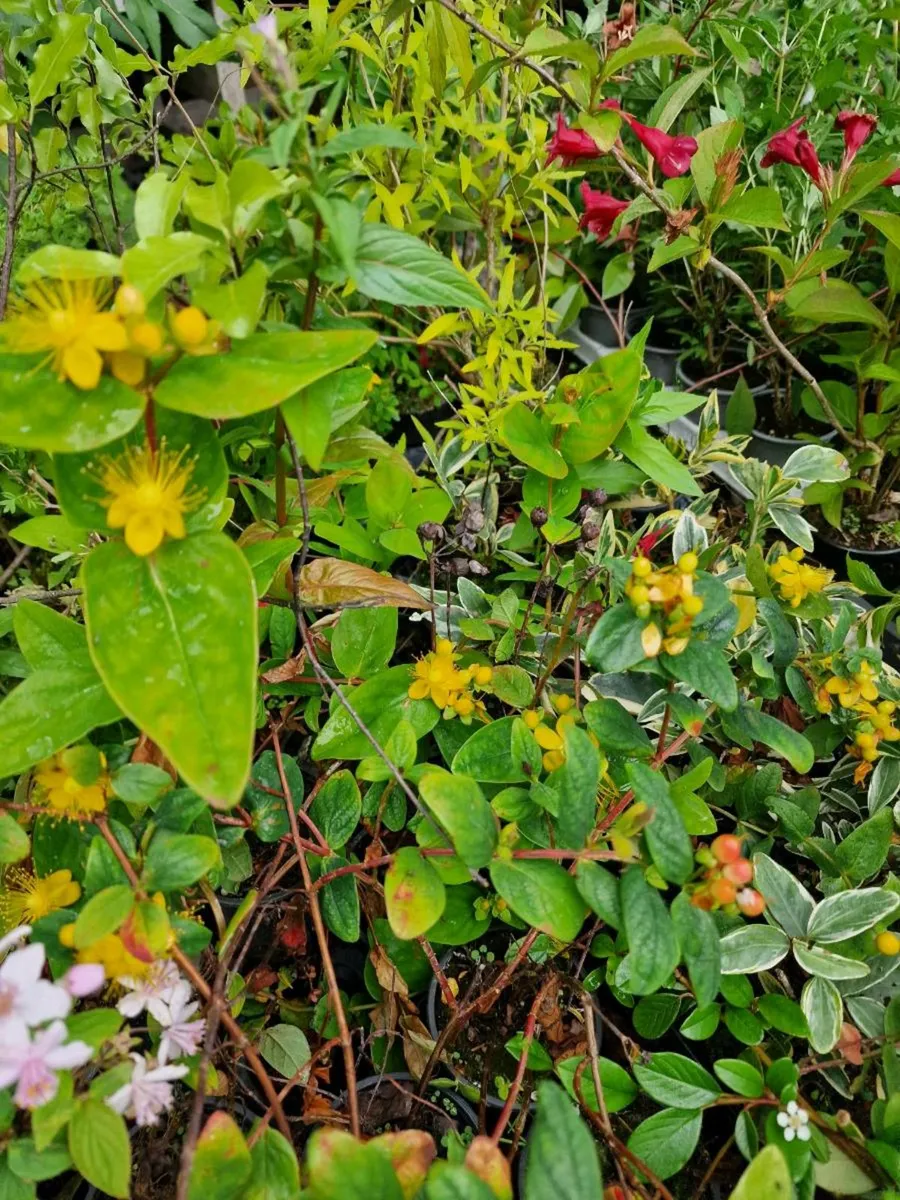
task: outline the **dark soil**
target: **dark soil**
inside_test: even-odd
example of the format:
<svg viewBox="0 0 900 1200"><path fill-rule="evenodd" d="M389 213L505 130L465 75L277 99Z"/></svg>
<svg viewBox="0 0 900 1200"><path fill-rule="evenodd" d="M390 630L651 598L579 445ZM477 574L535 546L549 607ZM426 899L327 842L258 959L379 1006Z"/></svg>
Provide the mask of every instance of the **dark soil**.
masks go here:
<svg viewBox="0 0 900 1200"><path fill-rule="evenodd" d="M424 1130L431 1135L439 1148L449 1136L458 1134L463 1137L475 1131L470 1110L465 1109L454 1094L437 1086L428 1087L426 1096L420 1098L415 1095L415 1084L410 1080L385 1076L373 1087L361 1087L358 1093L362 1135L370 1138L386 1132L410 1129Z"/></svg>

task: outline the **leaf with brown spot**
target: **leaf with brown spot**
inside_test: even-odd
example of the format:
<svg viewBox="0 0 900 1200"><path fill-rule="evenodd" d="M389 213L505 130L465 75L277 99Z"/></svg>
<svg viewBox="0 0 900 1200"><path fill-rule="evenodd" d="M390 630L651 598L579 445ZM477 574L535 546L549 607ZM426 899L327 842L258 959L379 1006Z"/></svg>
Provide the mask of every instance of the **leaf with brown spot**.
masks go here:
<svg viewBox="0 0 900 1200"><path fill-rule="evenodd" d="M430 603L404 582L379 573L367 567L333 558L320 558L306 564L299 573L300 598L302 603L314 607L353 607L376 606L407 607L424 610L431 608Z"/></svg>
<svg viewBox="0 0 900 1200"><path fill-rule="evenodd" d="M464 1166L483 1181L490 1189L496 1200L512 1200L513 1195L510 1166L500 1149L491 1138L479 1135L475 1137L468 1148L464 1161Z"/></svg>
<svg viewBox="0 0 900 1200"><path fill-rule="evenodd" d="M422 1186L430 1166L438 1153L432 1136L425 1131L412 1129L386 1133L372 1140L372 1144L386 1147L403 1193L404 1200L412 1200Z"/></svg>

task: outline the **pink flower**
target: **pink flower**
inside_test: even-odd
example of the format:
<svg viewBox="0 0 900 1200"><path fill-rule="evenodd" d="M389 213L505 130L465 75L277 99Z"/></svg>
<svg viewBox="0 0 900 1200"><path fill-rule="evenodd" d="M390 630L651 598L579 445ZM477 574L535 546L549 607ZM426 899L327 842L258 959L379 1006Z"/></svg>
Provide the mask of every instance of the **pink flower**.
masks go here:
<svg viewBox="0 0 900 1200"><path fill-rule="evenodd" d="M161 1114L171 1106L173 1099L172 1081L180 1079L189 1072L186 1066L160 1066L148 1070L146 1061L140 1054L132 1054L133 1068L131 1080L106 1099L107 1105L119 1113L133 1118L138 1126L155 1125Z"/></svg>
<svg viewBox="0 0 900 1200"><path fill-rule="evenodd" d="M843 135L845 148L842 163L844 168L850 165L861 147L872 133L877 124L877 118L873 115L855 112L851 110L842 110L837 115L834 128L842 131Z"/></svg>
<svg viewBox="0 0 900 1200"><path fill-rule="evenodd" d="M0 1032L0 1089L17 1083L14 1101L20 1108L31 1109L39 1108L54 1098L58 1087L56 1071L76 1068L89 1061L93 1054L92 1048L84 1042L74 1041L66 1044L67 1031L63 1021L54 1021L31 1041L27 1035L21 1037L21 1030L5 1025Z"/></svg>
<svg viewBox="0 0 900 1200"><path fill-rule="evenodd" d="M570 166L582 159L591 159L600 157L601 151L592 138L586 132L568 127L562 113L557 113L556 131L548 145L548 155L545 166L549 166L556 158L560 158L564 167Z"/></svg>
<svg viewBox="0 0 900 1200"><path fill-rule="evenodd" d="M792 122L788 128L777 133L770 139L766 152L760 163L761 168L767 168L776 163L782 163L799 166L806 172L818 187L821 183L821 166L816 151L807 133L799 127L807 120L803 116Z"/></svg>
<svg viewBox="0 0 900 1200"><path fill-rule="evenodd" d="M61 982L69 996L76 998L81 998L92 994L100 989L105 981L105 970L102 964L96 963L82 963L74 966L66 973Z"/></svg>
<svg viewBox="0 0 900 1200"><path fill-rule="evenodd" d="M900 167L882 181L882 186L892 187L900 184Z"/></svg>
<svg viewBox="0 0 900 1200"><path fill-rule="evenodd" d="M672 137L661 129L646 126L630 117L625 117L635 135L647 149L663 173L670 179L683 175L690 167L691 159L698 149L698 144L695 138L683 135Z"/></svg>
<svg viewBox="0 0 900 1200"><path fill-rule="evenodd" d="M585 209L580 221L580 228L586 228L602 241L609 236L613 224L619 214L629 207L629 201L618 200L608 193L591 189L588 183L585 179L581 185L581 193Z"/></svg>
<svg viewBox="0 0 900 1200"><path fill-rule="evenodd" d="M196 1054L204 1038L206 1027L205 1019L195 1020L191 1019L200 1007L197 1001L190 1002L191 989L187 983L182 982L176 988L168 1002L168 1020L160 1023L164 1026L161 1037L158 1058L161 1066L171 1059Z"/></svg>
<svg viewBox="0 0 900 1200"><path fill-rule="evenodd" d="M42 978L46 951L41 943L32 943L10 954L0 965L0 1038L11 1041L27 1040L27 1028L67 1016L71 1007L71 999L66 990Z"/></svg>

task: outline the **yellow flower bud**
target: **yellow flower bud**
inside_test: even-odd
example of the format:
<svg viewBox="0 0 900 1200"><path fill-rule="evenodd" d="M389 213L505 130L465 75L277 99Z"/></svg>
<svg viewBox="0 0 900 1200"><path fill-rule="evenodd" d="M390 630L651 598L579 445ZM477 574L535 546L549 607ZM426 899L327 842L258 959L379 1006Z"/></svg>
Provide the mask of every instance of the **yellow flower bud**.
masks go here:
<svg viewBox="0 0 900 1200"><path fill-rule="evenodd" d="M195 306L188 306L175 313L171 319L172 332L181 345L190 348L200 346L206 339L209 326L208 320L201 310Z"/></svg>
<svg viewBox="0 0 900 1200"><path fill-rule="evenodd" d="M528 728L532 730L536 729L541 722L542 718L541 714L534 710L525 710L522 714L522 718Z"/></svg>
<svg viewBox="0 0 900 1200"><path fill-rule="evenodd" d="M442 656L450 656L453 652L453 643L447 639L443 638L437 641L435 649L436 653Z"/></svg>
<svg viewBox="0 0 900 1200"><path fill-rule="evenodd" d="M633 560L632 565L632 573L637 578L645 578L652 572L652 563L645 557L638 557Z"/></svg>
<svg viewBox="0 0 900 1200"><path fill-rule="evenodd" d="M483 687L491 682L493 675L493 669L489 666L484 665L476 668L474 675L475 684L480 687Z"/></svg>
<svg viewBox="0 0 900 1200"><path fill-rule="evenodd" d="M637 607L648 604L650 596L649 589L643 584L637 584L632 587L629 594L632 603Z"/></svg>
<svg viewBox="0 0 900 1200"><path fill-rule="evenodd" d="M643 629L641 636L642 646L645 656L652 658L658 656L662 645L662 634L659 628L655 623L651 622Z"/></svg>
<svg viewBox="0 0 900 1200"><path fill-rule="evenodd" d="M682 607L684 612L687 616L692 617L699 615L702 611L704 606L702 597L694 595L688 595L683 598L682 603Z"/></svg>
<svg viewBox="0 0 900 1200"><path fill-rule="evenodd" d="M122 284L117 290L114 301L115 312L121 317L142 316L146 310L146 304L142 294L135 286L128 284Z"/></svg>
<svg viewBox="0 0 900 1200"><path fill-rule="evenodd" d="M698 556L693 552L686 552L679 557L677 564L680 571L688 575L692 574L697 570L699 563Z"/></svg>
<svg viewBox="0 0 900 1200"><path fill-rule="evenodd" d="M136 347L149 355L158 353L163 346L163 336L161 327L156 323L148 321L141 321L130 330L131 343Z"/></svg>

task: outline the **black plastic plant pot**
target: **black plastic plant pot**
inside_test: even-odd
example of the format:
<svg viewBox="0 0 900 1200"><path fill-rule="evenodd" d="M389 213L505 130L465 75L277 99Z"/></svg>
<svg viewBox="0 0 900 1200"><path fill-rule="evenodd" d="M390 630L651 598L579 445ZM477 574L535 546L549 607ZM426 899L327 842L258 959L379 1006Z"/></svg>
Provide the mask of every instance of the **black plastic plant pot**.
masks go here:
<svg viewBox="0 0 900 1200"><path fill-rule="evenodd" d="M476 1135L480 1129L478 1115L472 1107L458 1092L449 1080L431 1079L422 1098L416 1096L417 1081L409 1073L397 1072L367 1077L357 1083L361 1127L363 1135L369 1137L398 1128L426 1128L439 1146L443 1137L453 1133L463 1136L468 1132ZM346 1108L346 1092L341 1102Z"/></svg>
<svg viewBox="0 0 900 1200"><path fill-rule="evenodd" d="M443 1003L436 978L431 980L426 1001L426 1019L432 1039L437 1041L441 1033L438 1014ZM479 1095L481 1090L479 1085L466 1075L464 1064L458 1067L448 1062L447 1067L454 1075L459 1085L467 1095ZM499 1110L505 1106L505 1099L489 1091L484 1098L487 1107ZM530 1093L523 1085L513 1111L521 1110ZM595 1035L598 1048L602 1040L602 1022L595 1012ZM446 971L454 950L449 950L440 960L441 968ZM530 1114L536 1112L536 1105L533 1099L528 1099L528 1110ZM508 1056L511 1075L515 1070L515 1063L512 1056ZM446 1048L452 1050L452 1042Z"/></svg>
<svg viewBox="0 0 900 1200"><path fill-rule="evenodd" d="M892 548L871 549L848 547L842 542L827 528L823 528L821 520L815 535L816 555L823 565L845 574L847 556L870 567L884 586L892 590L900 589L900 547Z"/></svg>

